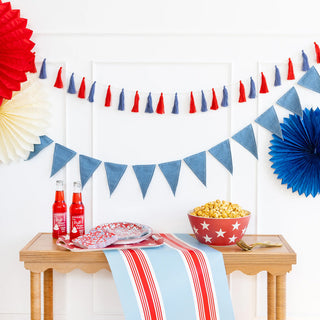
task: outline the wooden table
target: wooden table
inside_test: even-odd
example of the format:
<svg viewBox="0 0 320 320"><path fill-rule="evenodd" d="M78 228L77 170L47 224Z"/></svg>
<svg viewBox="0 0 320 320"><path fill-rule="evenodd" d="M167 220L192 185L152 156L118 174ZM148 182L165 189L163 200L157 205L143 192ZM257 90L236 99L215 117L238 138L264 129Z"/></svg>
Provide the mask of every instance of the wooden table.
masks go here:
<svg viewBox="0 0 320 320"><path fill-rule="evenodd" d="M74 253L57 246L50 233L38 233L20 252L20 261L24 261L24 267L30 271L31 313L31 320L41 320L41 274L43 271L44 320L53 320L53 270L64 273L70 272L74 269L80 269L88 273L94 273L102 269L106 269L110 271L110 267L103 252L99 251L83 253ZM224 261L227 274L237 270L249 275L254 275L262 271L267 271L268 305L268 320L284 320L286 317L286 273L292 270L292 264L296 264L296 254L281 235L245 235L243 239L249 243L264 241L281 242L284 246L276 248L261 248L246 252L235 245L219 247L213 247L223 253Z"/></svg>

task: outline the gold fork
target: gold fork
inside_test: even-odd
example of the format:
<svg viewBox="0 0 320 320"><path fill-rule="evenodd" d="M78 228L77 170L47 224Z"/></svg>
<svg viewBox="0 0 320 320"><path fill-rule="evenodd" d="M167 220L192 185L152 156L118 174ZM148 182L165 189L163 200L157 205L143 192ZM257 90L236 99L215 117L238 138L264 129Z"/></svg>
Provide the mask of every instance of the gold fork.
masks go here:
<svg viewBox="0 0 320 320"><path fill-rule="evenodd" d="M268 241L263 242L259 242L251 244L248 244L242 240L239 240L239 241L235 243L243 250L246 251L252 250L253 248L257 246L266 247L281 247L282 245L282 243L272 243Z"/></svg>

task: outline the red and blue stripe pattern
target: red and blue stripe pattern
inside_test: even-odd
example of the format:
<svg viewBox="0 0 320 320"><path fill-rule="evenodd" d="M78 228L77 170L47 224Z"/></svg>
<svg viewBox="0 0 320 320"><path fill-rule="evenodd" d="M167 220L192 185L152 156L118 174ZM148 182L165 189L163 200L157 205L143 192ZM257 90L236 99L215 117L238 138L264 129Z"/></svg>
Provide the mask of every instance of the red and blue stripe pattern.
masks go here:
<svg viewBox="0 0 320 320"><path fill-rule="evenodd" d="M126 320L174 320L178 319L191 320L234 320L234 316L228 286L222 254L216 250L199 242L188 234L161 234L165 241L163 246L154 248L104 251L112 271L120 297Z"/></svg>

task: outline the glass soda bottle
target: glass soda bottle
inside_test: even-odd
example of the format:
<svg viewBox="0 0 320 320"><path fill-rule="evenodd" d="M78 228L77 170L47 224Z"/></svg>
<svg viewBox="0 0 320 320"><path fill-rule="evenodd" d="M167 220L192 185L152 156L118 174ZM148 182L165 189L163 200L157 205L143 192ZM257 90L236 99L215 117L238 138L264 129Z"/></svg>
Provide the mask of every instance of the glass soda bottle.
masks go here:
<svg viewBox="0 0 320 320"><path fill-rule="evenodd" d="M69 209L70 215L70 240L71 240L85 234L85 225L84 206L82 202L81 185L82 184L78 181L73 183L73 191L72 204L71 204Z"/></svg>
<svg viewBox="0 0 320 320"><path fill-rule="evenodd" d="M59 180L56 181L56 186L55 201L52 207L52 216L53 220L52 227L52 236L53 238L57 238L63 235L67 235L67 221L66 217L67 211L67 207L64 198L64 185L63 181Z"/></svg>

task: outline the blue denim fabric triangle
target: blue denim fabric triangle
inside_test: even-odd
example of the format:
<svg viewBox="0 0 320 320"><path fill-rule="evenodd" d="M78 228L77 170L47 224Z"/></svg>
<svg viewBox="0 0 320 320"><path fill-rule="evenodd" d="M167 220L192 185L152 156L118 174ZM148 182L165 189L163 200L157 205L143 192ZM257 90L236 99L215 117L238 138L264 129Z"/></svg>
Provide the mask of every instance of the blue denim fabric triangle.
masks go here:
<svg viewBox="0 0 320 320"><path fill-rule="evenodd" d="M178 161L174 161L163 163L162 163L158 165L166 179L174 195L175 195L177 186L178 184L181 166L181 160L176 160Z"/></svg>
<svg viewBox="0 0 320 320"><path fill-rule="evenodd" d="M119 97L119 101L118 110L124 111L125 109L125 102L124 89L122 89Z"/></svg>
<svg viewBox="0 0 320 320"><path fill-rule="evenodd" d="M79 155L79 159L80 175L82 187L83 188L87 182L91 177L96 169L98 168L101 163L101 161L84 155Z"/></svg>
<svg viewBox="0 0 320 320"><path fill-rule="evenodd" d="M290 111L302 117L304 115L303 114L299 97L295 88L293 86L289 91L282 96L276 103L281 106Z"/></svg>
<svg viewBox="0 0 320 320"><path fill-rule="evenodd" d="M206 152L204 151L197 154L187 157L183 159L184 161L192 171L205 186L206 186Z"/></svg>
<svg viewBox="0 0 320 320"><path fill-rule="evenodd" d="M316 92L320 93L320 77L318 72L314 66L312 66L301 78L298 82L299 85L306 88Z"/></svg>
<svg viewBox="0 0 320 320"><path fill-rule="evenodd" d="M35 144L34 147L34 151L30 152L28 158L25 160L29 160L36 156L38 153L44 149L54 141L45 135L39 137L40 139L40 144Z"/></svg>
<svg viewBox="0 0 320 320"><path fill-rule="evenodd" d="M144 199L152 179L154 173L155 167L154 163L150 165L133 165L133 168L139 184L143 197Z"/></svg>
<svg viewBox="0 0 320 320"><path fill-rule="evenodd" d="M257 123L274 134L283 139L282 133L279 121L275 110L273 106L270 107L254 121Z"/></svg>
<svg viewBox="0 0 320 320"><path fill-rule="evenodd" d="M223 92L223 96L221 104L222 107L224 107L228 106L228 92L225 86L224 85Z"/></svg>
<svg viewBox="0 0 320 320"><path fill-rule="evenodd" d="M94 99L95 91L96 81L94 81L90 89L88 100L88 101L92 103L93 101L94 103Z"/></svg>
<svg viewBox="0 0 320 320"><path fill-rule="evenodd" d="M247 96L251 99L257 98L256 97L256 88L254 80L253 81L252 77L250 77L250 89L249 96Z"/></svg>
<svg viewBox="0 0 320 320"><path fill-rule="evenodd" d="M121 179L127 168L127 165L105 162L104 164L107 177L108 184L110 192L110 197L118 185Z"/></svg>
<svg viewBox="0 0 320 320"><path fill-rule="evenodd" d="M274 86L281 86L281 79L280 72L277 66L275 66L275 77Z"/></svg>
<svg viewBox="0 0 320 320"><path fill-rule="evenodd" d="M151 92L150 92L147 99L147 103L145 111L145 113L152 113L154 112L153 108L152 99Z"/></svg>
<svg viewBox="0 0 320 320"><path fill-rule="evenodd" d="M42 79L47 79L46 64L46 58L45 58L42 63L41 69L39 74L39 78Z"/></svg>
<svg viewBox="0 0 320 320"><path fill-rule="evenodd" d="M173 114L179 114L179 105L177 93L175 93L174 105L172 111Z"/></svg>
<svg viewBox="0 0 320 320"><path fill-rule="evenodd" d="M204 94L203 90L201 90L202 94L202 99L201 108L201 112L206 112L208 111L206 99Z"/></svg>
<svg viewBox="0 0 320 320"><path fill-rule="evenodd" d="M70 78L69 85L67 92L71 94L76 94L77 92L75 86L74 77L74 73L72 73Z"/></svg>
<svg viewBox="0 0 320 320"><path fill-rule="evenodd" d="M246 149L250 152L258 159L257 148L256 142L252 125L251 124L249 125L240 131L233 136L231 137Z"/></svg>
<svg viewBox="0 0 320 320"><path fill-rule="evenodd" d="M302 67L302 71L308 71L310 68L307 55L306 55L304 51L302 49L302 56L303 60Z"/></svg>
<svg viewBox="0 0 320 320"><path fill-rule="evenodd" d="M233 173L233 166L232 157L229 139L226 140L211 148L211 149L207 151L220 162L232 175Z"/></svg>
<svg viewBox="0 0 320 320"><path fill-rule="evenodd" d="M51 173L50 178L54 175L70 161L76 154L76 152L72 150L67 148L64 146L57 143L55 145Z"/></svg>

